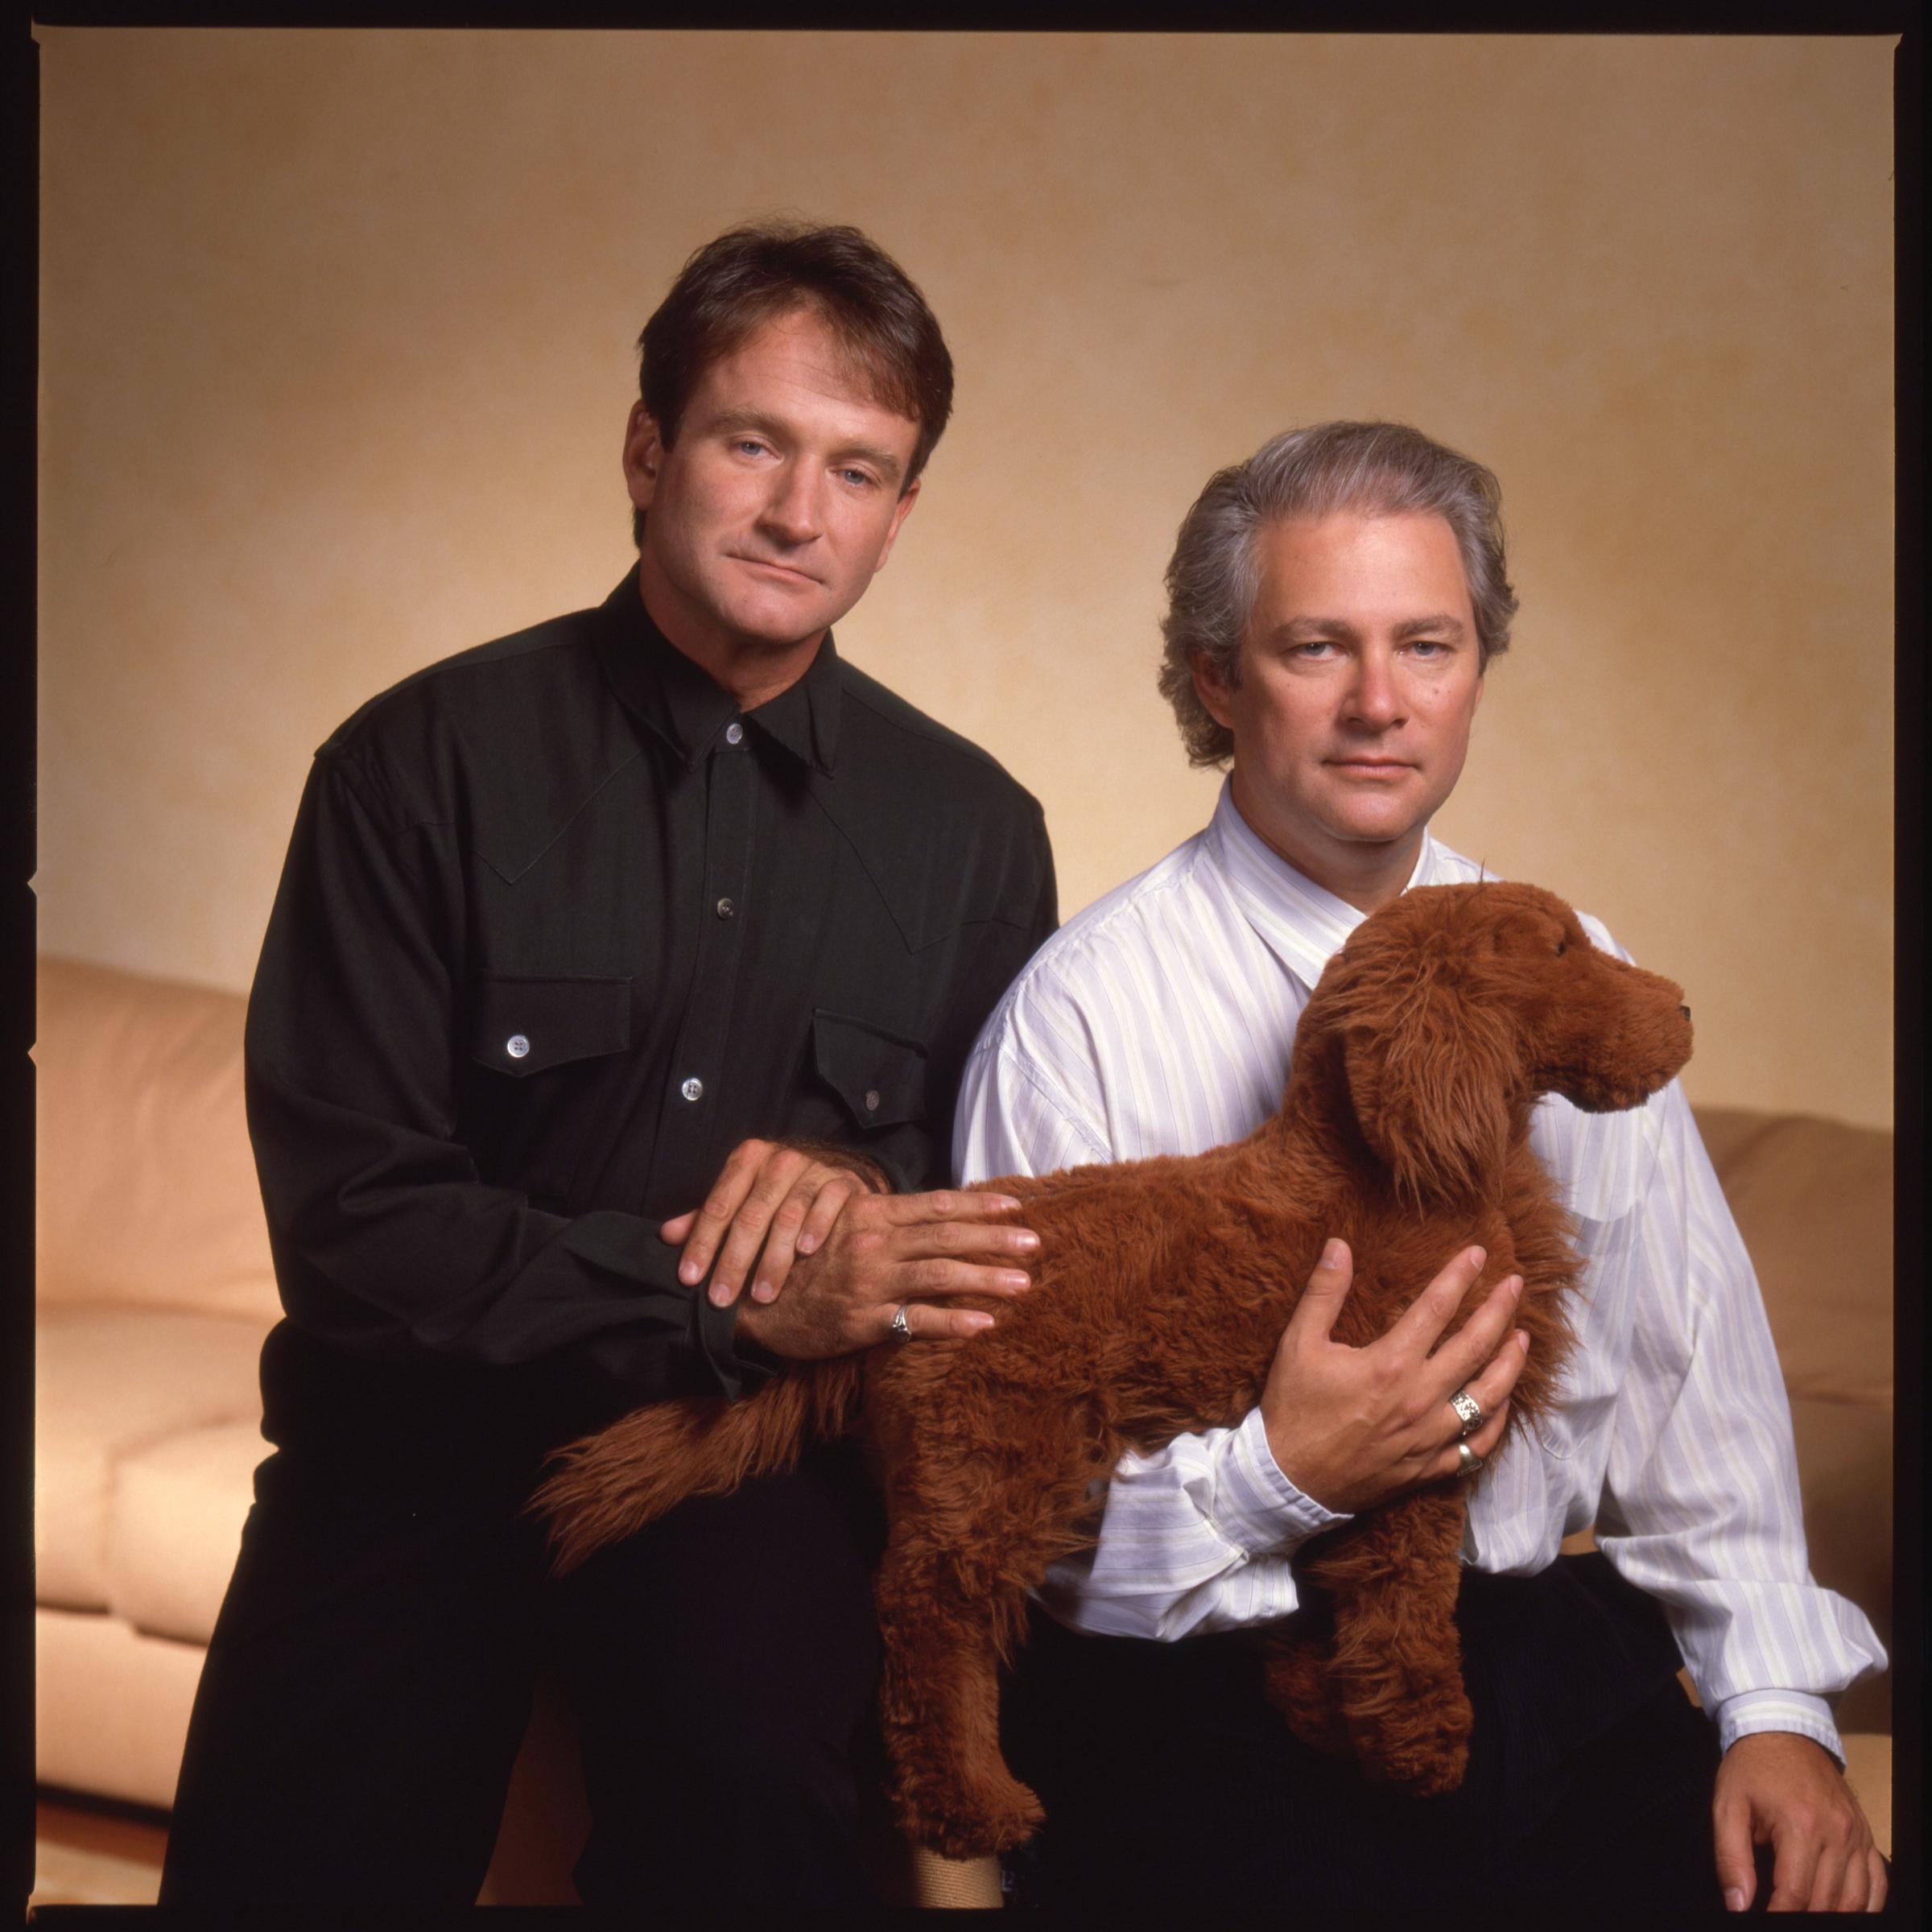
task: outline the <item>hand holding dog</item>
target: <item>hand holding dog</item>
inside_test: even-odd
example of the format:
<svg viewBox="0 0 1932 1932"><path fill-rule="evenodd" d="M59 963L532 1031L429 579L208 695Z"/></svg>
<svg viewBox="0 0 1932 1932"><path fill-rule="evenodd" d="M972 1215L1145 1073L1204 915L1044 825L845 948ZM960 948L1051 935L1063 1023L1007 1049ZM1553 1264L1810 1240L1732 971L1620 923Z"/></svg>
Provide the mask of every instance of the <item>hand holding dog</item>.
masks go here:
<svg viewBox="0 0 1932 1932"><path fill-rule="evenodd" d="M861 1158L827 1149L753 1138L741 1142L729 1155L702 1206L662 1224L660 1238L683 1248L679 1269L679 1281L694 1287L712 1270L709 1298L720 1307L734 1301L755 1263L758 1272L751 1294L759 1302L775 1299L795 1259L809 1255L823 1242L844 1203L854 1196L878 1191L859 1170Z"/></svg>
<svg viewBox="0 0 1932 1932"><path fill-rule="evenodd" d="M1011 1195L939 1190L917 1195L866 1195L843 1203L821 1247L793 1263L784 1295L769 1302L749 1301L741 1307L736 1331L778 1356L802 1361L847 1355L887 1340L895 1311L904 1305L910 1332L919 1339L964 1337L990 1328L995 1318L985 1311L940 1307L927 1298L968 1294L1010 1298L1030 1286L1028 1274L1009 1263L1038 1250L1038 1236L1009 1218L1022 1204Z"/></svg>
<svg viewBox="0 0 1932 1932"><path fill-rule="evenodd" d="M1260 1402L1271 1451L1282 1472L1306 1496L1336 1513L1356 1513L1459 1472L1457 1421L1448 1397L1466 1387L1486 1419L1466 1440L1475 1454L1486 1457L1500 1445L1507 1419L1509 1397L1525 1363L1528 1335L1519 1329L1512 1344L1504 1340L1522 1287L1514 1275L1499 1283L1466 1325L1432 1355L1430 1352L1480 1275L1485 1257L1480 1248L1459 1252L1382 1337L1359 1349L1333 1341L1331 1332L1352 1282L1352 1258L1345 1242L1329 1241L1285 1330Z"/></svg>

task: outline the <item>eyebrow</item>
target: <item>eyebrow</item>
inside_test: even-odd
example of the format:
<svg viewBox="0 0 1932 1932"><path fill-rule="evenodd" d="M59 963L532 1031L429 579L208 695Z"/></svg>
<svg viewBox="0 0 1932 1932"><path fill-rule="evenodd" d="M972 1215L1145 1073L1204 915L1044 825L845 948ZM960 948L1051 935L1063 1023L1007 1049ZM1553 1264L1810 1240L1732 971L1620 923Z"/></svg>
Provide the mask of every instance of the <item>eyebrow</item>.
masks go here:
<svg viewBox="0 0 1932 1932"><path fill-rule="evenodd" d="M725 435L747 430L755 431L777 442L788 443L792 438L786 423L760 411L734 410L722 412L708 422L707 433ZM857 460L866 461L881 470L888 481L897 481L903 468L902 460L890 449L856 440L840 446L834 453L836 460Z"/></svg>
<svg viewBox="0 0 1932 1932"><path fill-rule="evenodd" d="M1272 636L1292 642L1310 641L1340 635L1352 638L1357 634L1356 627L1346 618L1301 616L1274 628ZM1395 627L1393 634L1397 642L1426 634L1453 642L1460 641L1466 634L1466 625L1451 613L1440 612L1406 619Z"/></svg>

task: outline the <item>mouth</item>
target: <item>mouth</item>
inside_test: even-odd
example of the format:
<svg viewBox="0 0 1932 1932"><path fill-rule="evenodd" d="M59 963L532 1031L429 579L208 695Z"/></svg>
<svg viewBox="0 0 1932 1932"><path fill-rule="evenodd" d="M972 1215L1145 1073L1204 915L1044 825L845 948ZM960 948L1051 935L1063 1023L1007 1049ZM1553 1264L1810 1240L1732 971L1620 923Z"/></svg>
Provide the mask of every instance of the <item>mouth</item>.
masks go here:
<svg viewBox="0 0 1932 1932"><path fill-rule="evenodd" d="M747 567L767 574L778 581L802 585L816 585L819 580L808 573L768 559L733 553L733 559Z"/></svg>
<svg viewBox="0 0 1932 1932"><path fill-rule="evenodd" d="M1329 768L1349 776L1375 779L1401 778L1416 768L1406 761L1369 758L1331 759L1326 762Z"/></svg>

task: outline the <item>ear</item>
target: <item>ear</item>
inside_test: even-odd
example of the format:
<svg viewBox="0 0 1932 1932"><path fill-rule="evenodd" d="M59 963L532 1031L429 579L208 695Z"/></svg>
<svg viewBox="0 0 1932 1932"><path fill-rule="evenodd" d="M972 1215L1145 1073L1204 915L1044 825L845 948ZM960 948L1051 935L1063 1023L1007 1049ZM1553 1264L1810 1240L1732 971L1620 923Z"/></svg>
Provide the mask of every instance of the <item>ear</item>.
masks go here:
<svg viewBox="0 0 1932 1932"><path fill-rule="evenodd" d="M1224 728L1232 729L1232 713L1229 686L1224 681L1205 654L1196 650L1191 657L1191 669L1193 683L1197 696L1212 719Z"/></svg>
<svg viewBox="0 0 1932 1932"><path fill-rule="evenodd" d="M891 519L874 570L882 569L890 554L899 532L912 509L920 491L923 478L917 478L902 494L894 507Z"/></svg>
<svg viewBox="0 0 1932 1932"><path fill-rule="evenodd" d="M1399 1196L1418 1205L1426 1199L1476 1191L1486 1176L1499 1173L1509 1143L1511 1092L1519 1077L1509 1030L1499 1015L1465 1005L1451 989L1433 976L1369 1022L1351 1024L1344 1038L1344 1065L1358 1125L1366 1144L1389 1167Z"/></svg>
<svg viewBox="0 0 1932 1932"><path fill-rule="evenodd" d="M665 448L655 420L641 400L633 405L626 424L622 454L622 464L631 501L636 508L648 510L654 498Z"/></svg>

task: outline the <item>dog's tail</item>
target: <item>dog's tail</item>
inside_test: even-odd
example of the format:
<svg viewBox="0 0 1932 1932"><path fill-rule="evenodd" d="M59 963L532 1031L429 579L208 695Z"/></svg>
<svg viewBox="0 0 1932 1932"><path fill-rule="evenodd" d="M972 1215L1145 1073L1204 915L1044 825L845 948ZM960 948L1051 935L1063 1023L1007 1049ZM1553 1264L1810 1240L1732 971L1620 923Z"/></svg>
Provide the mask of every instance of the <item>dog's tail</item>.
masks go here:
<svg viewBox="0 0 1932 1932"><path fill-rule="evenodd" d="M568 1575L598 1550L644 1526L690 1496L729 1493L752 1477L790 1472L809 1442L844 1436L856 1418L863 1381L863 1357L850 1356L794 1366L791 1373L734 1404L719 1397L679 1399L642 1408L559 1451L551 1459L550 1472L530 1500L529 1509L547 1519L553 1572Z"/></svg>

